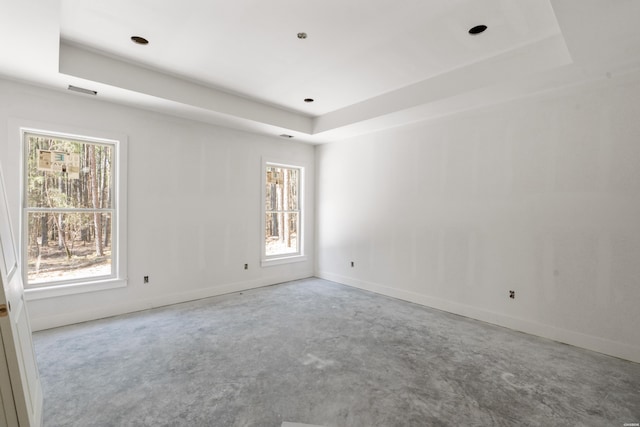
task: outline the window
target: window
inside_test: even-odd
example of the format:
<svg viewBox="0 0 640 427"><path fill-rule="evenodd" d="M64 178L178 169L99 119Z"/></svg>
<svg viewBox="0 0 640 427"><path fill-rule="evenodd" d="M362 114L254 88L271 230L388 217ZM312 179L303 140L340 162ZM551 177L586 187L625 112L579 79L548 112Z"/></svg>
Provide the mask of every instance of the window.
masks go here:
<svg viewBox="0 0 640 427"><path fill-rule="evenodd" d="M264 227L263 264L270 261L302 256L302 239L301 184L303 176L303 167L266 163L264 171Z"/></svg>
<svg viewBox="0 0 640 427"><path fill-rule="evenodd" d="M54 133L23 130L24 158L24 172L23 199L24 209L22 237L24 283L27 290L64 285L84 285L118 279L123 273L118 252L121 221L119 206L119 196L123 196L117 186L119 166L119 141L76 137Z"/></svg>

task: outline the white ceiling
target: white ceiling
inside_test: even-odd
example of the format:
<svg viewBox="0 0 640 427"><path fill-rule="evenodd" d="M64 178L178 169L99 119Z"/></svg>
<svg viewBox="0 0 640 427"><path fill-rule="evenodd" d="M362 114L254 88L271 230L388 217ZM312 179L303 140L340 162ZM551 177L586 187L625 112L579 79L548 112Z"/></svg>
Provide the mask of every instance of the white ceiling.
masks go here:
<svg viewBox="0 0 640 427"><path fill-rule="evenodd" d="M502 1L498 0L402 0L233 0L185 0L179 1L131 0L63 0L60 23L62 38L151 68L312 116L324 114L412 84L445 72L539 40L560 32L549 2L537 0ZM487 24L491 30L480 36L470 37L467 30L476 24ZM142 35L151 42L146 46L136 46L130 40L130 35ZM303 40L297 38L298 32L306 32L309 36ZM304 98L315 98L313 105L303 103Z"/></svg>
<svg viewBox="0 0 640 427"><path fill-rule="evenodd" d="M0 0L0 75L63 90L70 84L97 90L99 98L237 128L275 135L286 133L306 142L319 143L502 101L554 87L602 78L640 68L640 31L635 26L640 14L640 2L633 0L324 0L187 0L177 1L139 0ZM469 36L468 28L480 24L489 26L484 34ZM147 46L135 45L129 38L137 34L151 41ZM309 37L301 40L296 35L305 31ZM304 98L315 98L315 103L304 103Z"/></svg>

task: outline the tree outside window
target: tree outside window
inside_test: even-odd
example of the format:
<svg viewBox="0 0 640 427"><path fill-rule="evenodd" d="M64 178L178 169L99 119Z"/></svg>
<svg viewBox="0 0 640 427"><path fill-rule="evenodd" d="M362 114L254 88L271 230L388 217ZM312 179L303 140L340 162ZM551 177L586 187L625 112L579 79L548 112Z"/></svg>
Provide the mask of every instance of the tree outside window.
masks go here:
<svg viewBox="0 0 640 427"><path fill-rule="evenodd" d="M26 229L24 234L26 283L27 287L35 287L66 282L84 281L107 278L115 276L114 255L114 244L115 204L114 195L115 145L35 133L25 133L25 219Z"/></svg>
<svg viewBox="0 0 640 427"><path fill-rule="evenodd" d="M299 255L301 251L300 246L301 242L300 229L301 224L300 193L301 168L284 166L272 164L267 164L265 170L265 258Z"/></svg>

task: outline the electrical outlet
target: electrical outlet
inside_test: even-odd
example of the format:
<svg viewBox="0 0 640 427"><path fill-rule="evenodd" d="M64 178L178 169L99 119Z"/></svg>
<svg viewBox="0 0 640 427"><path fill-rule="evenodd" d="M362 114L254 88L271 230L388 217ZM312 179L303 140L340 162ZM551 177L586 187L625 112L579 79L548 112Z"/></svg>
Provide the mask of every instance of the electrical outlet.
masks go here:
<svg viewBox="0 0 640 427"><path fill-rule="evenodd" d="M149 276L144 276L143 281L143 283L147 284L148 282L149 284Z"/></svg>
<svg viewBox="0 0 640 427"><path fill-rule="evenodd" d="M246 262L244 265L244 269L247 270L248 270L248 265Z"/></svg>
<svg viewBox="0 0 640 427"><path fill-rule="evenodd" d="M510 290L509 293L509 298L511 299L515 299L515 292L514 290Z"/></svg>

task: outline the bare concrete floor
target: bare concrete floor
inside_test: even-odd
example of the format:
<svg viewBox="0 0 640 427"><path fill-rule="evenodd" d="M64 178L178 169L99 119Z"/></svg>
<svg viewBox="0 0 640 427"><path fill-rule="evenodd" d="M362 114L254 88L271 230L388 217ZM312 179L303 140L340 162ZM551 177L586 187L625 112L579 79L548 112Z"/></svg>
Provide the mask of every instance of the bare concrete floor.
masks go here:
<svg viewBox="0 0 640 427"><path fill-rule="evenodd" d="M640 422L640 365L317 279L309 279L36 333L34 339L45 395L45 426L280 426L285 422L332 426L621 426Z"/></svg>

